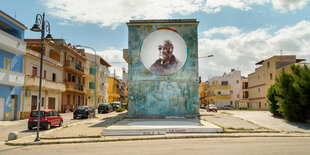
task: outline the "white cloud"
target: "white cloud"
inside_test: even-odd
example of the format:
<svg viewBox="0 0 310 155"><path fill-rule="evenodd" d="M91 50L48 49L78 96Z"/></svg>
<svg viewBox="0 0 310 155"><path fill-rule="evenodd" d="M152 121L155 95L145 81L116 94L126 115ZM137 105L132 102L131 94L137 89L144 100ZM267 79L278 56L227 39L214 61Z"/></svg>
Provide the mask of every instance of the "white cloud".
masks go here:
<svg viewBox="0 0 310 155"><path fill-rule="evenodd" d="M310 21L301 21L295 25L282 28L273 34L269 32L269 29L258 29L247 33L241 32L237 35L232 36L221 40L217 39L203 38L199 39L199 56L205 56L213 53L214 57L208 58L203 58L199 60L199 72L203 79L206 80L211 76L221 75L225 72L228 73L232 69L237 69L241 70L242 74L246 76L255 71L255 63L259 61L270 57L274 55L280 55L280 50L283 50L283 55L297 55L297 58L304 58L310 61L310 54L309 50L310 46ZM226 27L222 28L226 30Z"/></svg>
<svg viewBox="0 0 310 155"><path fill-rule="evenodd" d="M111 65L111 67L109 69L111 77L112 76L114 76L114 69L115 71L115 75L119 77L120 78L122 78L122 68L125 68L127 72L128 68L128 66L126 62L123 58L123 54L122 50L119 50L112 47L109 48L109 49L103 51L99 51L95 52ZM94 54L95 53L91 50L87 49L84 50L87 51L85 52Z"/></svg>
<svg viewBox="0 0 310 155"><path fill-rule="evenodd" d="M186 15L198 11L204 1L204 0L159 0L155 1L151 0L89 0L46 0L45 4L48 9L49 13L57 17L74 22L78 22L99 24L101 26L110 26L114 28L123 23L127 22L132 19L148 19L171 18L172 14L177 14Z"/></svg>
<svg viewBox="0 0 310 155"><path fill-rule="evenodd" d="M80 23L88 23L97 24L105 28L105 26L115 28L121 24L134 19L161 19L170 18L174 15L188 15L197 12L216 13L222 10L223 7L229 7L246 11L251 10L253 5L263 5L267 3L272 3L274 8L283 12L284 11L289 10L294 11L298 9L302 9L307 3L307 0L176 0L112 0L43 0L44 3L48 10L48 13L54 16L66 20L60 24Z"/></svg>
<svg viewBox="0 0 310 155"><path fill-rule="evenodd" d="M203 32L204 36L209 38L213 36L211 35L218 34L222 34L226 36L226 37L229 36L235 36L237 35L242 31L236 27L231 26L227 26L225 27L219 27L213 28L207 31L205 31Z"/></svg>
<svg viewBox="0 0 310 155"><path fill-rule="evenodd" d="M273 6L276 9L282 11L280 12L285 12L289 10L292 11L296 11L296 10L304 8L305 5L307 4L308 0L272 0Z"/></svg>
<svg viewBox="0 0 310 155"><path fill-rule="evenodd" d="M270 1L271 0L208 0L203 9L203 11L207 12L208 13L216 13L220 11L224 7L229 7L242 10L247 11L251 9L253 9L249 6L254 4L261 5L262 5Z"/></svg>

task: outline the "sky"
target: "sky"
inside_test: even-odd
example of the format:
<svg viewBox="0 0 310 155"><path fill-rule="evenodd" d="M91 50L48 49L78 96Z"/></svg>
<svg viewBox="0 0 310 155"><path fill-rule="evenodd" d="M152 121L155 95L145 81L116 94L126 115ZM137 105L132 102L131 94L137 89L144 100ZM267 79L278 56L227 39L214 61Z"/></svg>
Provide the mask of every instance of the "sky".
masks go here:
<svg viewBox="0 0 310 155"><path fill-rule="evenodd" d="M212 57L199 59L199 74L204 82L213 76L220 76L225 73L229 73L231 69L241 70L241 75L246 76L255 71L256 66L255 63L261 60L266 59L274 55L280 55L282 50L282 55L297 55L297 58L307 59L306 63L309 63L310 57L310 0L112 0L4 0L0 0L0 9L4 12L13 17L25 25L28 29L25 33L25 38L40 38L40 34L29 30L34 23L36 14L46 12L46 18L50 24L50 28L53 38L63 38L68 43L93 47L97 52L97 54L101 56L111 64L110 73L116 72L116 75L121 76L122 68L127 66L122 57L122 49L128 48L128 30L126 24L129 20L148 19L196 19L200 22L198 28L198 47L199 57L210 55L215 55ZM87 52L93 52L89 50Z"/></svg>

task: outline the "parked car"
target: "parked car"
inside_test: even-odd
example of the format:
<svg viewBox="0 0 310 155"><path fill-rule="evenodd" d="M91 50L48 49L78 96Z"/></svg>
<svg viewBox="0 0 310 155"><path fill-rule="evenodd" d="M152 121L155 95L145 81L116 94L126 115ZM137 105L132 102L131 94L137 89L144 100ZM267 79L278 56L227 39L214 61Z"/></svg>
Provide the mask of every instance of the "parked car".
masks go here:
<svg viewBox="0 0 310 155"><path fill-rule="evenodd" d="M99 104L98 109L98 113L107 113L113 111L113 109L111 105L112 104L106 103L102 104Z"/></svg>
<svg viewBox="0 0 310 155"><path fill-rule="evenodd" d="M235 108L231 105L225 105L224 108L224 110L230 110Z"/></svg>
<svg viewBox="0 0 310 155"><path fill-rule="evenodd" d="M121 103L119 102L112 102L111 104L114 110L115 110L121 106Z"/></svg>
<svg viewBox="0 0 310 155"><path fill-rule="evenodd" d="M62 126L63 124L63 117L56 112L55 110L51 109L41 109L40 112L40 127L43 127L48 130L52 127L50 126ZM32 127L37 127L37 125L38 119L37 121L38 114L38 110L33 110L30 115L30 116L28 120L28 129L30 130L34 128Z"/></svg>
<svg viewBox="0 0 310 155"><path fill-rule="evenodd" d="M202 104L200 104L200 108L203 109L207 108L206 107L206 105Z"/></svg>
<svg viewBox="0 0 310 155"><path fill-rule="evenodd" d="M95 116L95 111L92 107L86 106L78 106L74 112L73 114L73 118L76 119L77 117L82 118L90 118Z"/></svg>
<svg viewBox="0 0 310 155"><path fill-rule="evenodd" d="M217 107L215 105L211 104L209 105L207 105L206 108L207 111L210 112L212 111L217 112Z"/></svg>

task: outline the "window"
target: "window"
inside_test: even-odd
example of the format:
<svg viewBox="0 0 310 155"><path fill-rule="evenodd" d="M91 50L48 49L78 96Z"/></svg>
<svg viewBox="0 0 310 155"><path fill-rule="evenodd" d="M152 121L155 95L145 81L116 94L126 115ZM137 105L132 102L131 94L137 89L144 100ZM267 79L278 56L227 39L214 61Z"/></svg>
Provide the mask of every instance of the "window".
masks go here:
<svg viewBox="0 0 310 155"><path fill-rule="evenodd" d="M225 86L228 85L228 81L223 81L222 80L221 85Z"/></svg>
<svg viewBox="0 0 310 155"><path fill-rule="evenodd" d="M58 115L55 111L51 111L53 115L54 116L58 116Z"/></svg>
<svg viewBox="0 0 310 155"><path fill-rule="evenodd" d="M260 79L260 76L258 74L258 79Z"/></svg>
<svg viewBox="0 0 310 155"><path fill-rule="evenodd" d="M258 88L258 92L260 92L260 88Z"/></svg>
<svg viewBox="0 0 310 155"><path fill-rule="evenodd" d="M230 94L233 94L233 90L230 90Z"/></svg>
<svg viewBox="0 0 310 155"><path fill-rule="evenodd" d="M51 111L49 112L47 112L47 117L49 117L53 116L53 112Z"/></svg>
<svg viewBox="0 0 310 155"><path fill-rule="evenodd" d="M74 61L74 58L73 57L69 55L67 59L67 60Z"/></svg>
<svg viewBox="0 0 310 155"><path fill-rule="evenodd" d="M270 80L272 80L273 79L272 74L271 72L270 74Z"/></svg>
<svg viewBox="0 0 310 155"><path fill-rule="evenodd" d="M52 79L55 83L56 79L56 74L54 72L53 75Z"/></svg>
<svg viewBox="0 0 310 155"><path fill-rule="evenodd" d="M236 83L239 83L239 80L237 80Z"/></svg>
<svg viewBox="0 0 310 155"><path fill-rule="evenodd" d="M37 67L33 67L32 70L32 76L37 76Z"/></svg>
<svg viewBox="0 0 310 155"><path fill-rule="evenodd" d="M46 70L44 70L44 73L43 78L46 79Z"/></svg>
<svg viewBox="0 0 310 155"><path fill-rule="evenodd" d="M75 82L76 81L76 77L74 76L72 76L72 82Z"/></svg>
<svg viewBox="0 0 310 155"><path fill-rule="evenodd" d="M44 97L42 97L41 104L41 106L44 106Z"/></svg>
<svg viewBox="0 0 310 155"><path fill-rule="evenodd" d="M267 62L267 67L270 68L270 62Z"/></svg>
<svg viewBox="0 0 310 155"><path fill-rule="evenodd" d="M68 73L68 80L67 78L68 82L71 82L71 75L72 74Z"/></svg>
<svg viewBox="0 0 310 155"><path fill-rule="evenodd" d="M4 59L3 68L6 70L11 70L11 59L5 57Z"/></svg>
<svg viewBox="0 0 310 155"><path fill-rule="evenodd" d="M237 98L239 98L239 94L237 94Z"/></svg>
<svg viewBox="0 0 310 155"><path fill-rule="evenodd" d="M218 94L221 95L221 92L219 90Z"/></svg>

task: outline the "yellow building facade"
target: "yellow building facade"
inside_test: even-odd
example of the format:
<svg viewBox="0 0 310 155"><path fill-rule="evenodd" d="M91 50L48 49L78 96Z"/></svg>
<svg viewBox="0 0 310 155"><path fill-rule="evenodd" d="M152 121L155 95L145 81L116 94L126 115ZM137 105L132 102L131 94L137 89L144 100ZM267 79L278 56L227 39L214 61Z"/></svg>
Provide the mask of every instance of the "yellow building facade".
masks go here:
<svg viewBox="0 0 310 155"><path fill-rule="evenodd" d="M201 82L199 85L199 97L200 105L206 105L207 101L206 99L207 95L207 82Z"/></svg>
<svg viewBox="0 0 310 155"><path fill-rule="evenodd" d="M268 110L268 104L266 96L269 89L271 85L275 83L275 79L279 74L281 70L281 68L285 68L290 66L291 64L298 63L305 60L306 59L296 59L296 55L281 55L279 56L274 56L265 60L259 61L261 62L256 63L256 65L261 65L261 66L255 69L255 72L248 75L248 80L249 102L249 108L252 109L264 110Z"/></svg>
<svg viewBox="0 0 310 155"><path fill-rule="evenodd" d="M110 103L116 101L120 101L120 82L117 78L113 77L108 77L108 102Z"/></svg>

